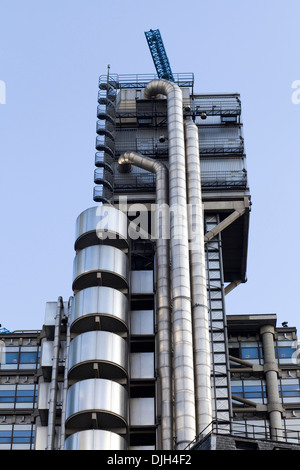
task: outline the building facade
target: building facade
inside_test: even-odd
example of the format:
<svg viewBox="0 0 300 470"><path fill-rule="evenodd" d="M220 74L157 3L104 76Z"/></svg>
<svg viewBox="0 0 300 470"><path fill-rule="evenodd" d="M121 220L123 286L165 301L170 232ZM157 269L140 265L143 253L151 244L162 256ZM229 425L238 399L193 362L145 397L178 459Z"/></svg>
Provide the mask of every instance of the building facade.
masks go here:
<svg viewBox="0 0 300 470"><path fill-rule="evenodd" d="M213 430L209 436L199 436L190 447L196 450L290 450L299 450L300 425L299 414L299 399L300 395L299 380L299 350L296 329L285 325L279 328L276 324L276 315L227 315L228 341L228 355L230 367L232 418L229 422L214 421Z"/></svg>
<svg viewBox="0 0 300 470"><path fill-rule="evenodd" d="M212 435L230 436L237 432L247 435L250 427L257 438L259 425L265 430L264 439L287 442L287 429L293 430L293 444L298 442L299 367L295 351L296 329L277 329L275 316L226 317L225 296L246 279L249 215L251 206L244 145L240 98L238 94L195 95L193 74L175 74L172 82L149 75L106 75L99 78L96 138L94 205L78 216L76 227L72 295L67 302L62 299L47 303L45 321L42 329L35 339L40 357L36 370L30 375L30 394L38 392L24 416L33 425L30 444L36 449L161 450L180 450L209 443ZM13 431L15 425L4 422L0 431ZM1 366L4 394L6 369ZM16 382L13 395L18 397L20 382ZM20 348L18 359L20 367L24 358ZM9 446L14 445L14 434L10 434ZM6 358L9 354L11 345L5 344ZM11 414L16 420L16 407L12 407ZM5 343L13 336L6 333Z"/></svg>

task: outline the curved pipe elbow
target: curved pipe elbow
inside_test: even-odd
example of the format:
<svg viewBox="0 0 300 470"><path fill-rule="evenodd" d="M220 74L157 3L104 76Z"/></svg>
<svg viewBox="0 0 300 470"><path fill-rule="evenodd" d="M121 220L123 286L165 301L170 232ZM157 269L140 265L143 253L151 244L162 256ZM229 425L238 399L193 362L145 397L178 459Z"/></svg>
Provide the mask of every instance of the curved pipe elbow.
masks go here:
<svg viewBox="0 0 300 470"><path fill-rule="evenodd" d="M160 171L167 172L166 167L160 162L144 156L135 152L125 152L119 157L118 162L119 165L127 164L128 165L133 165L146 170L153 173L157 173Z"/></svg>
<svg viewBox="0 0 300 470"><path fill-rule="evenodd" d="M180 88L173 82L163 79L158 79L150 82L146 87L144 91L144 98L146 99L150 99L160 94L164 95L168 95L170 91L176 89L180 90Z"/></svg>

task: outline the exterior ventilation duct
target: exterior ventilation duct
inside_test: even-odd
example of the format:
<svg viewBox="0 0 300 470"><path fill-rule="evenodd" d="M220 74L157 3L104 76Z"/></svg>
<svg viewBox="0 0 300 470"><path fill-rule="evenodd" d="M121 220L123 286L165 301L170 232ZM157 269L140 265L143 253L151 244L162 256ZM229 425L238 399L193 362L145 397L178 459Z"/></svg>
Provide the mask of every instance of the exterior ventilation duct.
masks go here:
<svg viewBox="0 0 300 470"><path fill-rule="evenodd" d="M157 288L156 293L157 303L158 333L158 361L159 377L161 385L161 415L162 437L162 449L167 450L172 449L172 375L171 352L172 345L171 336L171 325L170 304L169 300L170 292L170 274L169 243L168 238L161 233L165 223L165 218L164 211L166 210L168 201L168 174L165 166L159 162L132 152L125 152L119 159L119 166L125 165L128 166L133 165L156 174L156 239L156 244Z"/></svg>
<svg viewBox="0 0 300 470"><path fill-rule="evenodd" d="M198 137L198 127L191 121L186 121L185 126L188 202L190 210L189 217L190 258L192 301L192 310L194 341L194 358L195 382L197 435L201 433L204 429L207 434L210 430L210 425L212 421L211 388L210 338L209 337L209 319L207 297L206 268L205 261L204 235L200 164Z"/></svg>
<svg viewBox="0 0 300 470"><path fill-rule="evenodd" d="M175 83L164 80L154 80L148 84L145 90L144 96L147 100L159 94L167 96L169 156L169 202L171 214L170 219L170 238L172 277L171 299L173 310L174 377L176 447L181 450L192 441L196 434L195 409L194 371L193 358L193 339L191 309L191 300L188 231L186 184L186 171L182 93L180 89Z"/></svg>
<svg viewBox="0 0 300 470"><path fill-rule="evenodd" d="M51 380L50 386L49 409L48 425L47 446L47 450L54 450L55 434L56 408L57 394L57 380L58 376L59 356L60 341L61 323L63 311L64 307L62 297L58 297L57 308L55 323L54 337L53 352L53 362Z"/></svg>

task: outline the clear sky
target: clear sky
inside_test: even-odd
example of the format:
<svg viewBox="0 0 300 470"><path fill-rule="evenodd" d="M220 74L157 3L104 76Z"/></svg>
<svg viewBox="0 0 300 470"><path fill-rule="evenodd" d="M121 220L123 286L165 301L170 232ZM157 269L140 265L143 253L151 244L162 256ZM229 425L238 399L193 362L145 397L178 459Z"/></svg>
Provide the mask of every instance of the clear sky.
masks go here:
<svg viewBox="0 0 300 470"><path fill-rule="evenodd" d="M292 102L293 83L300 79L299 55L300 33L300 0L190 0L186 2L175 0L116 0L112 1L96 0L0 0L0 130L1 252L0 285L1 307L0 323L9 330L40 329L43 323L46 301L55 301L61 294L66 301L71 294L75 221L79 213L94 204L92 197L93 183L98 76L106 73L107 65L111 65L111 74L156 73L143 31L160 29L173 71L178 73L195 72L195 92L204 93L237 92L241 94L248 173L253 204L251 213L248 264L248 282L238 287L227 296L227 314L246 313L277 313L279 326L283 320L299 329L299 192L300 172L299 155L300 104Z"/></svg>

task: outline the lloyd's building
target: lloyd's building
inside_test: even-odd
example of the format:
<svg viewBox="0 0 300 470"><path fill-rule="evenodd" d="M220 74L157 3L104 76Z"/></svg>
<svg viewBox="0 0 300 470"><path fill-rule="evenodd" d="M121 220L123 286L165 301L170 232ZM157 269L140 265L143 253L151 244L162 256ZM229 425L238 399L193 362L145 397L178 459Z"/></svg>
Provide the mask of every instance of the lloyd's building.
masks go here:
<svg viewBox="0 0 300 470"><path fill-rule="evenodd" d="M202 96L193 93L193 74L177 74L172 81L144 75L127 76L107 74L99 78L98 114L93 199L98 203L80 214L76 223L75 252L73 286L74 295L71 303L65 419L66 447L72 449L82 445L83 440L91 445L108 445L119 449L142 446L175 449L184 449L199 433L208 432L213 417L229 421L230 409L227 348L225 334L224 283L229 284L228 290L246 278L247 237L250 201L247 179L241 121L241 103L238 95Z"/></svg>
<svg viewBox="0 0 300 470"><path fill-rule="evenodd" d="M235 295L231 291L246 280L246 271L250 201L241 115L241 103L239 94L199 94L194 91L194 77L192 73L145 75L116 75L109 70L99 78L93 203L77 218L76 227L72 295L68 301L47 302L43 328L37 336L40 358L32 383L36 383L37 399L29 418L34 425L33 449L88 450L181 450L198 446L203 442L208 447L212 434L230 438L236 434L248 437L251 428L256 446L258 435L263 441L286 442L287 429L299 427L299 397L284 403L284 393L292 387L295 397L299 396L299 365L280 363L284 347L292 357L296 349L291 347L296 338L295 328L276 328L276 315L228 316L225 311L225 295ZM298 433L294 431L292 443L299 444Z"/></svg>
<svg viewBox="0 0 300 470"><path fill-rule="evenodd" d="M73 289L69 321L67 385L64 413L65 447L73 449L85 442L89 446L106 446L119 449L143 447L165 449L183 449L200 433L209 432L213 418L229 420L231 412L224 304L225 294L224 283L228 284L227 290L246 279L247 235L250 203L241 122L241 103L238 95L195 95L193 89L194 79L192 74L177 74L172 81L147 75L126 76L107 74L99 78L97 131L93 198L97 203L79 215L76 225ZM62 305L51 314L59 324L61 315L66 310ZM56 337L57 327L54 332L52 347L56 348Z"/></svg>

